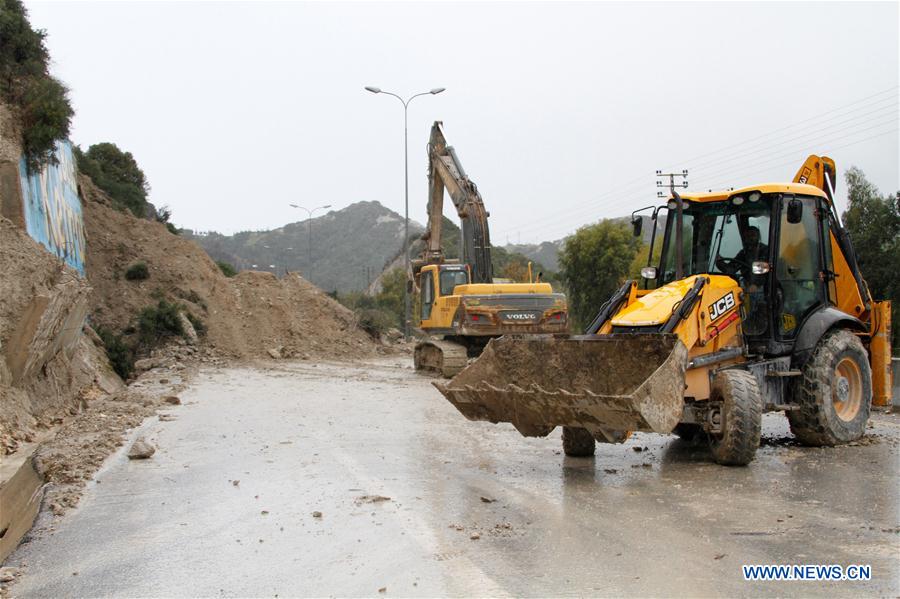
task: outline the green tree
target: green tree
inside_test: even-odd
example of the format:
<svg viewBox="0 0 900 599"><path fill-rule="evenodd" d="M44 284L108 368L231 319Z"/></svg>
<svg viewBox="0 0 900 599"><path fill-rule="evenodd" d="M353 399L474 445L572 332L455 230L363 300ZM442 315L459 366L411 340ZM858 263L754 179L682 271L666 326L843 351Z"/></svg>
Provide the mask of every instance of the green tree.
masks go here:
<svg viewBox="0 0 900 599"><path fill-rule="evenodd" d="M397 327L402 329L405 309L405 291L407 279L403 268L394 268L383 275L382 280L382 288L375 298L377 306L391 315Z"/></svg>
<svg viewBox="0 0 900 599"><path fill-rule="evenodd" d="M49 54L44 43L46 32L32 28L21 0L0 0L0 97L15 109L22 124L22 146L27 168L34 170L53 161L56 142L67 138L73 112L66 87L50 75L48 70Z"/></svg>
<svg viewBox="0 0 900 599"><path fill-rule="evenodd" d="M85 153L77 147L75 153L80 172L90 177L96 185L108 194L118 208L122 210L126 209L139 218L146 218L148 205L147 198L150 187L143 172L130 152L124 152L113 143L105 142L90 146Z"/></svg>
<svg viewBox="0 0 900 599"><path fill-rule="evenodd" d="M461 231L458 225L442 214L442 227L441 248L446 259L455 259L460 257L460 243Z"/></svg>
<svg viewBox="0 0 900 599"><path fill-rule="evenodd" d="M634 237L630 225L607 220L583 227L567 240L560 254L560 275L567 288L570 316L576 329L583 329L596 314L600 307L624 281L641 243L639 238Z"/></svg>
<svg viewBox="0 0 900 599"><path fill-rule="evenodd" d="M237 271L233 265L227 262L223 261L216 261L217 265L223 274L227 277L231 278L237 275Z"/></svg>
<svg viewBox="0 0 900 599"><path fill-rule="evenodd" d="M640 279L641 275L641 269L648 266L648 256L650 248L649 243L642 243L630 266L628 277L636 279ZM654 244L652 260L650 262L650 266L654 266L658 268L662 249L662 239L657 238Z"/></svg>
<svg viewBox="0 0 900 599"><path fill-rule="evenodd" d="M868 180L860 169L852 166L846 173L845 178L848 188L848 208L843 215L843 221L848 231L857 254L859 266L870 290L876 300L886 299L892 301L892 347L895 355L900 355L900 288L900 279L895 272L900 262L900 192L892 196L882 196L877 188Z"/></svg>
<svg viewBox="0 0 900 599"><path fill-rule="evenodd" d="M511 251L499 246L495 246L490 249L494 278L506 278L518 283L528 282L528 263L532 262L532 277L536 278L541 272L543 282L553 283L557 282L557 274L545 268L538 262L531 260L523 254Z"/></svg>

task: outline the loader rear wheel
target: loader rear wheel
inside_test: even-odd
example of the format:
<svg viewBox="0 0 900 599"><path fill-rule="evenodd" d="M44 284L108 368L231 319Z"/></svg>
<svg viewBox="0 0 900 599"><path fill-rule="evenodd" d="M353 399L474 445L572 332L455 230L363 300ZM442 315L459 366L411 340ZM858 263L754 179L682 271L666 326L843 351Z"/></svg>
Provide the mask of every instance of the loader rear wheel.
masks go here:
<svg viewBox="0 0 900 599"><path fill-rule="evenodd" d="M803 377L793 384L793 400L800 408L787 413L792 432L803 444L815 446L831 446L856 440L863 436L870 412L872 396L872 374L866 350L857 336L846 330L838 330L823 337L803 370Z"/></svg>
<svg viewBox="0 0 900 599"><path fill-rule="evenodd" d="M721 409L718 413L720 432L709 434L710 448L717 463L724 465L741 466L749 464L754 458L760 442L761 433L762 401L760 390L756 379L751 373L739 370L726 370L716 374L711 391L711 401L720 402Z"/></svg>
<svg viewBox="0 0 900 599"><path fill-rule="evenodd" d="M585 428L563 426L562 439L564 452L566 456L575 457L589 457L594 455L595 451L595 440L591 434Z"/></svg>

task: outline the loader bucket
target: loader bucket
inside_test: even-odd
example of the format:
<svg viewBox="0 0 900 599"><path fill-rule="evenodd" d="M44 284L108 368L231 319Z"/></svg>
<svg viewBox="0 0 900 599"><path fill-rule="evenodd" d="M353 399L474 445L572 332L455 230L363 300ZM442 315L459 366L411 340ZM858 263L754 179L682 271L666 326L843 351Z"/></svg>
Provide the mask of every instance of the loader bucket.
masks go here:
<svg viewBox="0 0 900 599"><path fill-rule="evenodd" d="M651 431L668 434L682 418L687 349L675 335L649 334L599 335L569 336L557 335L507 336L492 340L479 358L449 381L432 383L467 419L511 423L525 436L546 436L557 426L583 427L599 438L603 431Z"/></svg>

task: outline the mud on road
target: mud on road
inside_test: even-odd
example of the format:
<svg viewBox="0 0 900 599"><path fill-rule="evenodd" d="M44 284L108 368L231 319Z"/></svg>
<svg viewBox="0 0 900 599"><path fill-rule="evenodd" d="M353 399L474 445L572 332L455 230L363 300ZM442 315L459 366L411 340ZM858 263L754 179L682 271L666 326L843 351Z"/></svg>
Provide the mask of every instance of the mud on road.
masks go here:
<svg viewBox="0 0 900 599"><path fill-rule="evenodd" d="M468 422L431 386L431 380L413 373L405 356L352 365L278 362L274 367L204 369L180 396L184 404L165 411L173 417L149 419L130 435L150 439L158 449L150 460L128 461L125 444L92 479L79 505L57 522L53 531L34 535L5 565L23 566L13 596L263 596L383 596L810 595L828 596L897 595L900 591L899 418L878 413L863 445L815 450L794 445L782 415L767 415L759 458L748 468L717 467L706 450L667 436L636 434L623 445L600 445L594 459L562 456L558 430L547 439L524 439L509 425ZM741 564L872 564L871 582L745 582Z"/></svg>

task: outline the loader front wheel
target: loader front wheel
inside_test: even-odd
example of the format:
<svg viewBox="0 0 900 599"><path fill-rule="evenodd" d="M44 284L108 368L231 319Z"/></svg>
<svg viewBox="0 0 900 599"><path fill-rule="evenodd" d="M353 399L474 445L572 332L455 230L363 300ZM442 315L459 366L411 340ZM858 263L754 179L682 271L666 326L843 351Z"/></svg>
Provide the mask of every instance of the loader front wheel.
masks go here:
<svg viewBox="0 0 900 599"><path fill-rule="evenodd" d="M793 385L793 401L800 407L787 413L792 432L804 444L814 446L831 446L859 439L864 435L871 407L872 391L872 374L866 350L857 336L847 330L839 330L825 336L819 343L803 370L803 376Z"/></svg>
<svg viewBox="0 0 900 599"><path fill-rule="evenodd" d="M760 390L756 379L751 373L740 370L726 370L716 374L711 391L711 400L720 404L720 410L712 416L718 419L718 432L709 434L710 448L717 463L724 465L737 466L747 465L752 461L759 446L761 434L762 400Z"/></svg>
<svg viewBox="0 0 900 599"><path fill-rule="evenodd" d="M589 457L594 455L595 451L595 440L591 434L585 428L563 426L562 439L564 452L566 456L573 457Z"/></svg>

